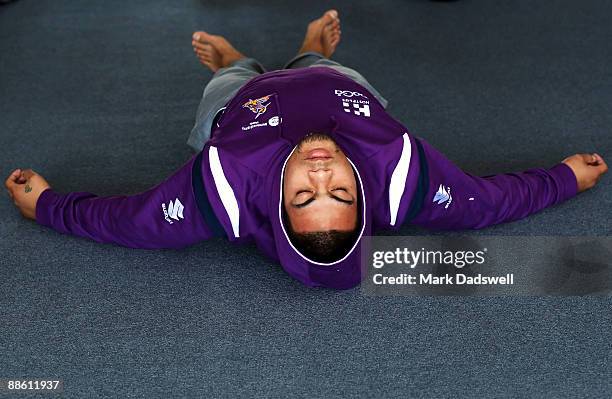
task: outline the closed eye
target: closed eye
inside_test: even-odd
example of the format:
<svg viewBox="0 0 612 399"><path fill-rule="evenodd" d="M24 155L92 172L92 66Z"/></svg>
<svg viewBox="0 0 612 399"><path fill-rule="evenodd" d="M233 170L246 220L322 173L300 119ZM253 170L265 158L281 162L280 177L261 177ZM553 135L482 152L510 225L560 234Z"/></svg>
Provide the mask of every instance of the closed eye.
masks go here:
<svg viewBox="0 0 612 399"><path fill-rule="evenodd" d="M314 196L304 202L299 204L292 204L293 207L298 208L303 208L305 207L314 201L315 201L315 197Z"/></svg>
<svg viewBox="0 0 612 399"><path fill-rule="evenodd" d="M341 198L333 194L329 194L329 197L334 200L350 206L354 204L355 200L351 196L351 200ZM307 206L316 200L316 195L299 204L292 204L292 206L299 209ZM332 190L332 192L338 191L342 191L348 193L347 189L341 188ZM310 193L312 191L303 190L296 192L296 195L306 192L306 193Z"/></svg>
<svg viewBox="0 0 612 399"><path fill-rule="evenodd" d="M346 188L340 187L332 190L331 189L332 193L337 192L342 192L349 196L351 198L349 199L339 197L336 195L331 194L330 197L340 202L347 203L345 204L351 205L354 203L354 199L352 195L350 194Z"/></svg>
<svg viewBox="0 0 612 399"><path fill-rule="evenodd" d="M348 205L352 205L354 202L354 200L346 200L338 197L334 195L330 195L331 198L335 200Z"/></svg>

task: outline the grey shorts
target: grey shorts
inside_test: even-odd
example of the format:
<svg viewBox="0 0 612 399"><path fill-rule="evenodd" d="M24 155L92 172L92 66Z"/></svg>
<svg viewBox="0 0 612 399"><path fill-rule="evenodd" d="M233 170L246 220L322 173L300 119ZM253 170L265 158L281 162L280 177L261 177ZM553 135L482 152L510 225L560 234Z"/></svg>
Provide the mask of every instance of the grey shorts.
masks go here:
<svg viewBox="0 0 612 399"><path fill-rule="evenodd" d="M266 72L265 68L256 60L252 58L245 58L235 62L228 67L219 69L204 89L203 95L197 111L195 123L187 143L194 151L199 152L210 137L215 117L223 110L225 106L235 95L241 87L251 79L258 75ZM306 52L295 57L286 64L283 69L288 69L318 66L325 66L335 69L365 87L386 107L388 102L380 94L359 72L331 60L316 52Z"/></svg>

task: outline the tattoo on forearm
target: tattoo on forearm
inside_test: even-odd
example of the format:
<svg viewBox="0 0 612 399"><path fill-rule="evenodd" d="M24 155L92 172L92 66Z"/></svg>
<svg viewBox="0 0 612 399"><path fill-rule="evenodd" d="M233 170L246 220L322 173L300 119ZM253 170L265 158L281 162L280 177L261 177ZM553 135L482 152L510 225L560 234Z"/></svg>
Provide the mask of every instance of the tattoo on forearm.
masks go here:
<svg viewBox="0 0 612 399"><path fill-rule="evenodd" d="M31 185L30 187L29 184L26 184L25 187L25 193L28 193L32 191Z"/></svg>

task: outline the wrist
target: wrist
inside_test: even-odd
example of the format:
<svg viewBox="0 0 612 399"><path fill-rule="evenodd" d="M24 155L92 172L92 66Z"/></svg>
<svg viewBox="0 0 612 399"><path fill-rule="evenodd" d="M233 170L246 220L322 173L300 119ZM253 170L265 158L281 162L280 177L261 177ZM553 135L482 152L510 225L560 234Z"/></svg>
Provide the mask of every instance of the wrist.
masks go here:
<svg viewBox="0 0 612 399"><path fill-rule="evenodd" d="M572 167L568 163L562 162L549 169L550 173L558 183L560 191L560 198L559 202L566 200L576 195L579 191L578 179Z"/></svg>
<svg viewBox="0 0 612 399"><path fill-rule="evenodd" d="M34 212L34 220L41 225L50 226L50 217L48 210L50 207L56 200L60 195L56 193L49 187L42 191L36 201Z"/></svg>

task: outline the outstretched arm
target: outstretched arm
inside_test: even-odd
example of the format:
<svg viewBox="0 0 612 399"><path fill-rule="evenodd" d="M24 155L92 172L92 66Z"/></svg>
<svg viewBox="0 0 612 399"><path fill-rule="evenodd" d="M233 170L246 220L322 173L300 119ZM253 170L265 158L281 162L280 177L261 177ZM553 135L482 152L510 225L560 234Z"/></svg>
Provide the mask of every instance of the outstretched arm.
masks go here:
<svg viewBox="0 0 612 399"><path fill-rule="evenodd" d="M424 198L422 210L411 222L424 227L438 229L455 229L482 228L492 225L520 219L573 197L579 192L593 187L607 170L607 166L602 157L596 154L578 154L567 158L562 162L549 169L541 168L520 172L481 177L473 176L461 170L440 153L423 140L419 139L423 147L427 165L427 173L429 188Z"/></svg>
<svg viewBox="0 0 612 399"><path fill-rule="evenodd" d="M85 192L75 192L67 194L59 194L52 190L44 178L31 170L15 170L5 182L7 191L24 217L30 218L61 233L85 237L99 242L112 243L134 248L180 248L214 236L199 210L192 186L192 171L195 163L202 158L195 156L163 182L142 193L130 196L117 196L101 197Z"/></svg>

